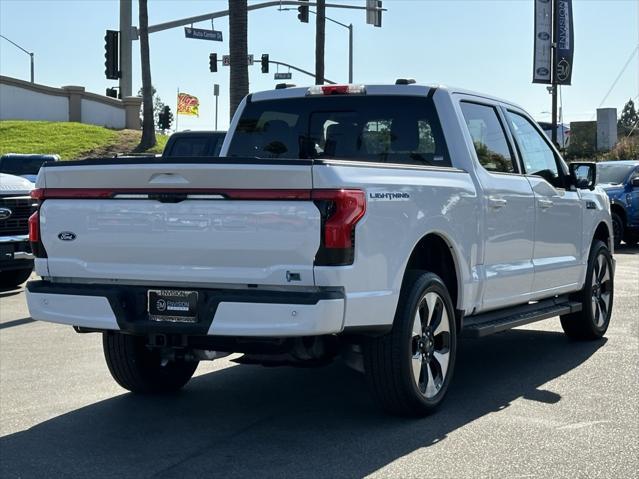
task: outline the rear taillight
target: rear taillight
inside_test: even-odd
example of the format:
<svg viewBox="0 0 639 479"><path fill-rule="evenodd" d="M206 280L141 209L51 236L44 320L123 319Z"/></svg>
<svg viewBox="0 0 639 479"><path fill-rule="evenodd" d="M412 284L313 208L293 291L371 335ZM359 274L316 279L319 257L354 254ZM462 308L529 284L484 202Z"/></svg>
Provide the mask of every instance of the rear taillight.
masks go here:
<svg viewBox="0 0 639 479"><path fill-rule="evenodd" d="M29 232L29 239L31 246L31 250L35 257L40 258L46 258L47 254L41 239L40 230L40 226L39 207L29 218L28 222Z"/></svg>
<svg viewBox="0 0 639 479"><path fill-rule="evenodd" d="M365 192L358 190L338 189L340 190L313 190L311 197L320 210L322 221L322 233L320 245L315 261L315 265L327 266L348 265L353 263L354 259L355 233L355 227L359 220L364 216L366 209Z"/></svg>

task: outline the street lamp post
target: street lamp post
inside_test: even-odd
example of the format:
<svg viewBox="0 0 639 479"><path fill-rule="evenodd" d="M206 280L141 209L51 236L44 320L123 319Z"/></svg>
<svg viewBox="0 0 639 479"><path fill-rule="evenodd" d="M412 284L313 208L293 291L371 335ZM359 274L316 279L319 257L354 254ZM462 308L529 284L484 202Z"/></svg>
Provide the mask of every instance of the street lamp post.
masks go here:
<svg viewBox="0 0 639 479"><path fill-rule="evenodd" d="M22 51L30 56L30 82L34 84L34 52L30 52L25 49L16 43L9 39L3 35L0 34L0 37L4 39L9 42Z"/></svg>
<svg viewBox="0 0 639 479"><path fill-rule="evenodd" d="M347 25L338 21L327 16L324 16L325 19L330 21L349 30L349 76L348 83L351 84L353 83L353 25L351 24ZM318 14L311 10L308 11L316 15ZM287 10L286 8L281 10Z"/></svg>

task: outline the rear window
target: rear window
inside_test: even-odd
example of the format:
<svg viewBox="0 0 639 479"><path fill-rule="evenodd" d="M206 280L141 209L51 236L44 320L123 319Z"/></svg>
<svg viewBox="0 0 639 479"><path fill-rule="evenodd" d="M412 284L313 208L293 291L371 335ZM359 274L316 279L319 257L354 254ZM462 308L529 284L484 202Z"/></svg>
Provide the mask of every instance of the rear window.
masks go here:
<svg viewBox="0 0 639 479"><path fill-rule="evenodd" d="M209 138L205 137L197 137L188 135L190 136L185 136L175 139L170 152L170 156L182 157L199 156L207 156L207 146L209 142Z"/></svg>
<svg viewBox="0 0 639 479"><path fill-rule="evenodd" d="M441 128L432 100L424 97L380 96L332 96L252 102L246 106L233 137L227 156L288 159L334 159L436 166L451 166L450 160Z"/></svg>

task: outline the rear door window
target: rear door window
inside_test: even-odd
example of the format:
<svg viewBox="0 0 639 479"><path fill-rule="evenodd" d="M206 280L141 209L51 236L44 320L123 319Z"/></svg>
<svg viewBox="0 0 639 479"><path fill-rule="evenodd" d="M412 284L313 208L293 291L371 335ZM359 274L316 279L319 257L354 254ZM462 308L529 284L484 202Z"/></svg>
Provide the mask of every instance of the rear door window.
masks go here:
<svg viewBox="0 0 639 479"><path fill-rule="evenodd" d="M243 156L265 158L339 159L360 161L439 166L452 166L440 124L432 100L424 97L350 96L331 96L333 97L300 98L249 103L243 113L228 151L228 156Z"/></svg>
<svg viewBox="0 0 639 479"><path fill-rule="evenodd" d="M498 115L496 108L492 106L463 101L461 105L462 112L470 134L480 164L487 170L492 172L515 173L517 169L507 140L505 132Z"/></svg>

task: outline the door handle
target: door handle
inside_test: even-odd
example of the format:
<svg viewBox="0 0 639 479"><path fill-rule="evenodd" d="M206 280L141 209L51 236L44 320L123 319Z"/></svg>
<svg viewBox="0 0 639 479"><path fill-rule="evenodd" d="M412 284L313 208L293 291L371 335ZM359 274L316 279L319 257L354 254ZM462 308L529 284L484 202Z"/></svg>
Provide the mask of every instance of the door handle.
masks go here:
<svg viewBox="0 0 639 479"><path fill-rule="evenodd" d="M495 209L499 209L507 205L507 200L502 198L496 197L492 197L492 196L488 198L489 205L493 208Z"/></svg>
<svg viewBox="0 0 639 479"><path fill-rule="evenodd" d="M543 199L539 199L538 201L539 205L542 209L546 209L549 208L554 205L554 202L551 200Z"/></svg>

